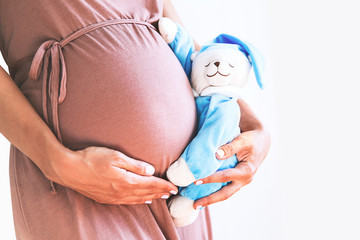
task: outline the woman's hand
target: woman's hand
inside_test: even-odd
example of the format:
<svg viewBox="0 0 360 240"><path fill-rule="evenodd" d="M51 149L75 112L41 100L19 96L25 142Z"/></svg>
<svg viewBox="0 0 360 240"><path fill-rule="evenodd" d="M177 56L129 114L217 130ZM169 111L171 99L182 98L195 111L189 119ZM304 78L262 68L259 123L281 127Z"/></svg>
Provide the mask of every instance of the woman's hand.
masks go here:
<svg viewBox="0 0 360 240"><path fill-rule="evenodd" d="M203 184L217 182L231 182L218 191L208 196L195 201L194 206L195 209L200 206L204 207L214 203L228 199L230 197L244 186L248 184L252 181L254 175L266 156L270 147L270 135L264 128L260 122L255 116L246 103L241 100L238 101L242 114L240 122L240 127L243 131L240 135L231 142L219 148L217 155L218 160L224 160L235 154L239 162L235 168L228 169L221 171L219 171L208 177L201 179L196 182L198 184Z"/></svg>
<svg viewBox="0 0 360 240"><path fill-rule="evenodd" d="M68 154L68 159L60 161L54 161L53 172L54 177L47 177L52 180L72 189L100 203L111 204L138 204L151 203L152 199L168 198L170 194L177 194L177 187L171 183L160 178L152 176L155 171L154 167L144 162L133 159L117 151L101 147L88 147L88 148Z"/></svg>
<svg viewBox="0 0 360 240"><path fill-rule="evenodd" d="M74 152L66 148L60 143L23 94L15 84L13 80L1 66L0 68L0 133L4 135L9 141L25 154L35 163L48 179L73 189L101 203L124 204L135 204L150 203L151 200L161 198L167 198L171 192L176 193L177 187L165 180L152 176L153 172L152 166L143 162L132 159L119 152L105 148L94 147L90 147L83 150Z"/></svg>

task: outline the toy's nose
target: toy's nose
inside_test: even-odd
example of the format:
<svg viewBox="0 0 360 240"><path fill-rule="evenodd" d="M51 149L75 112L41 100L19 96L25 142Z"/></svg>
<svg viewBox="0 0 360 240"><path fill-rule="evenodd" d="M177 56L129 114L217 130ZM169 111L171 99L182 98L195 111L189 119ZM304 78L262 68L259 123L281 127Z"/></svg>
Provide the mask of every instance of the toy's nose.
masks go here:
<svg viewBox="0 0 360 240"><path fill-rule="evenodd" d="M214 62L214 64L217 68L218 66L219 68L220 62Z"/></svg>

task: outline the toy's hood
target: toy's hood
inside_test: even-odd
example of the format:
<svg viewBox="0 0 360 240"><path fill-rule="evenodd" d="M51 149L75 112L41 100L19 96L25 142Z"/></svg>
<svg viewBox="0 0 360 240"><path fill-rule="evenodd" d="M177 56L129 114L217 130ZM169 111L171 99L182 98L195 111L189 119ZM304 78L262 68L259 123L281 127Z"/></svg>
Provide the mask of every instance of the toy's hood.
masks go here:
<svg viewBox="0 0 360 240"><path fill-rule="evenodd" d="M241 40L233 36L225 34L221 34L210 42L202 47L199 53L203 52L210 48L221 48L229 46L230 47L235 47L237 48L246 55L253 67L254 73L258 84L261 89L264 87L263 79L265 63L264 59L262 55L254 46L247 42Z"/></svg>

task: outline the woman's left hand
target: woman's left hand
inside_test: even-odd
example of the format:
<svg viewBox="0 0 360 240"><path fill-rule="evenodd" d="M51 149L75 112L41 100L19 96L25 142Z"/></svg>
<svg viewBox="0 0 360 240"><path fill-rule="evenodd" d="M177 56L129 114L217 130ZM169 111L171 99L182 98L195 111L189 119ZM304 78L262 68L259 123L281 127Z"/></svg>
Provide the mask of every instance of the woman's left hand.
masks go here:
<svg viewBox="0 0 360 240"><path fill-rule="evenodd" d="M269 150L270 144L270 134L262 126L258 120L257 120L252 112L244 102L239 102L239 106L244 108L244 110L248 111L246 116L242 116L241 121L244 119L244 127L248 128L252 125L256 127L250 130L243 132L231 142L220 147L216 157L220 160L224 160L236 154L238 161L237 167L219 171L208 177L196 181L197 184L203 184L217 182L231 182L218 191L206 197L196 200L193 208L204 207L214 203L226 200L243 187L251 182L255 173L265 158Z"/></svg>

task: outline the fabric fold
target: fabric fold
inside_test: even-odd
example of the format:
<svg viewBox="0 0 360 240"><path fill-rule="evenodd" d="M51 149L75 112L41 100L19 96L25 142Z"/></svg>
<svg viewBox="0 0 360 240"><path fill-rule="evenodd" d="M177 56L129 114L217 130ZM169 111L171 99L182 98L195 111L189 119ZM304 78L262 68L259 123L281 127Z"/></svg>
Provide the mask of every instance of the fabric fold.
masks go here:
<svg viewBox="0 0 360 240"><path fill-rule="evenodd" d="M79 29L60 41L54 40L48 40L41 44L34 57L29 72L29 78L33 80L42 80L42 107L44 120L52 129L58 139L62 142L58 117L58 105L64 101L66 97L66 84L67 80L65 59L62 50L68 43L90 32L102 27L118 24L134 24L147 26L149 29L156 30L154 26L145 21L130 19L111 19L103 22L95 23Z"/></svg>
<svg viewBox="0 0 360 240"><path fill-rule="evenodd" d="M88 33L102 27L118 24L133 24L144 25L153 30L157 29L148 22L130 19L114 19L89 25L74 32L60 41L54 40L48 40L41 44L33 58L29 73L29 78L36 81L41 79L42 85L42 105L43 117L48 126L51 128L58 140L63 143L60 131L60 126L58 114L58 106L66 99L66 85L67 81L66 66L65 60L62 49L70 42ZM50 180L50 190L52 194L56 194L56 189L53 182Z"/></svg>

